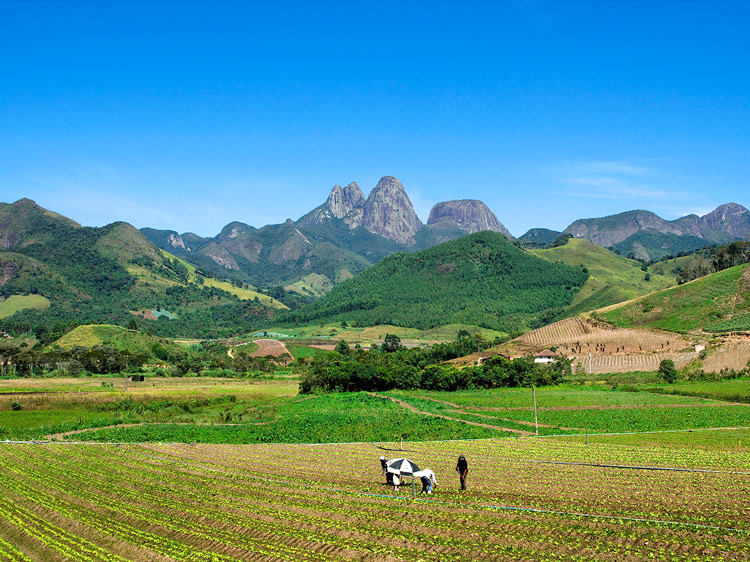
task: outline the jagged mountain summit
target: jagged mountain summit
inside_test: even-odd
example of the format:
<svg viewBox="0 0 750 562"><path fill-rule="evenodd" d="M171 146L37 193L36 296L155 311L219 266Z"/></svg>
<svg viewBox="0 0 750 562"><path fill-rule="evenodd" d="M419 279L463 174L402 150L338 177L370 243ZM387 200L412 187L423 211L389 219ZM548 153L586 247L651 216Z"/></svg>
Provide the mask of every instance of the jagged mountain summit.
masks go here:
<svg viewBox="0 0 750 562"><path fill-rule="evenodd" d="M327 202L301 218L298 223L302 228L336 219L341 220L352 230L361 227L370 232L408 247L416 244L415 234L424 226L413 208L412 204L402 184L397 178L384 175L366 199L357 182L352 182L344 188L336 184L329 194Z"/></svg>
<svg viewBox="0 0 750 562"><path fill-rule="evenodd" d="M334 185L325 202L296 221L288 220L280 225L268 225L258 229L240 222L229 223L216 238L202 238L192 234L181 235L176 232L151 229L142 230L149 240L164 249L191 260L202 268L223 276L230 276L258 285L281 285L306 295L316 294L312 287L329 287L356 274L394 252L403 251L416 251L483 230L500 232L510 239L511 235L483 202L474 200L460 200L439 204L432 210L430 224L425 225L417 215L402 183L394 176L383 176L366 198L356 181L344 186Z"/></svg>
<svg viewBox="0 0 750 562"><path fill-rule="evenodd" d="M414 235L423 227L423 223L417 216L402 184L397 178L390 176L384 176L370 193L364 207L363 226L369 231L408 246L415 245Z"/></svg>

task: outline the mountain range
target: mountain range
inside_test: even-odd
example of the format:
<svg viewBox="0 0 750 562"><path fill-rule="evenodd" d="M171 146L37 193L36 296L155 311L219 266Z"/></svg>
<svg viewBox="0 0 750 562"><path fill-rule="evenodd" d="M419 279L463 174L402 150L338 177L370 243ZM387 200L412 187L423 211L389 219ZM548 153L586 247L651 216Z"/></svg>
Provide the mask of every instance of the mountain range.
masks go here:
<svg viewBox="0 0 750 562"><path fill-rule="evenodd" d="M594 237L600 244L653 243L661 241L706 244L749 237L749 211L736 204L724 205L704 216L665 221L643 210L597 219L578 220L563 233L536 228L531 245L554 238L548 249L523 250L523 240L513 240L491 211L479 201L463 200L436 204L426 225L418 219L400 181L385 176L366 200L356 184L334 187L326 202L297 220L258 229L239 222L230 223L214 238L149 229L138 230L121 221L100 228L84 227L27 199L0 205L0 316L3 330L22 331L33 329L37 336L65 330L78 323L128 324L133 319L150 322L149 330L160 335L223 336L245 331L276 316L288 305L296 310L284 313L291 322L342 318L357 322L388 321L405 325L433 326L446 319L504 330L534 326L558 317L607 305L669 286L686 271L701 270L685 260L711 261L705 253L647 267L587 241ZM256 277L268 285L263 295L240 278ZM547 266L544 261L573 267L569 269ZM287 292L277 285L288 280ZM311 303L328 292L330 297Z"/></svg>
<svg viewBox="0 0 750 562"><path fill-rule="evenodd" d="M194 234L148 228L141 230L148 239L161 248L185 258L216 275L238 279L259 286L279 285L308 297L318 297L338 283L355 275L394 252L414 252L476 232L488 230L503 234L511 241L514 237L482 201L466 199L438 203L431 210L426 224L419 219L401 182L393 176L383 176L367 197L356 182L334 186L325 202L295 221L255 228L240 222L231 222L214 238L203 238ZM692 252L707 246L750 238L750 212L740 204L728 203L703 216L690 215L669 222L648 211L636 210L606 217L577 220L562 232L541 228L531 229L517 240L523 247L542 248L551 244L562 234L585 239L622 255L647 262Z"/></svg>
<svg viewBox="0 0 750 562"><path fill-rule="evenodd" d="M174 231L145 228L140 230L154 244L218 275L239 279L258 286L281 285L305 295L318 296L334 285L357 274L390 254L401 251L413 252L480 231L491 230L512 238L509 232L485 204L477 200L460 200L438 203L432 210L426 225L419 219L401 182L396 177L384 176L366 198L357 183L353 182L343 187L335 185L324 203L295 221L289 220L282 224L265 226L259 229L240 222L229 223L215 238L203 238L191 233L180 234Z"/></svg>

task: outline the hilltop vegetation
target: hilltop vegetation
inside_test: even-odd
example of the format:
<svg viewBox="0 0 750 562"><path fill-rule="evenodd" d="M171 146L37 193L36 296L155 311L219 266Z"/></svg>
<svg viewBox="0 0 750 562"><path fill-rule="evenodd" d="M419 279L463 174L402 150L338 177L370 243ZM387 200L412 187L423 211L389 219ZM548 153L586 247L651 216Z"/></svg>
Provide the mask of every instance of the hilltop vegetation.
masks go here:
<svg viewBox="0 0 750 562"><path fill-rule="evenodd" d="M602 247L584 239L569 238L565 244L548 249L528 250L534 255L552 262L559 262L586 269L590 275L583 287L577 294L566 312L569 316L610 305L674 285L676 283L673 276L661 269L647 268L637 261L619 256Z"/></svg>
<svg viewBox="0 0 750 562"><path fill-rule="evenodd" d="M138 315L152 332L162 335L214 336L227 335L250 329L256 323L273 315L272 307L284 307L267 297L262 304L257 293L242 293L231 285L198 276L192 266L162 252L144 238L140 232L126 223L114 223L101 228L88 228L43 209L28 199L0 207L0 237L8 247L8 251L0 251L0 298L4 298L0 309L5 316L3 329L17 334L32 331L45 343L49 343L76 325L92 323L126 326ZM154 320L153 310L168 312L163 320Z"/></svg>
<svg viewBox="0 0 750 562"><path fill-rule="evenodd" d="M620 327L633 327L642 326L677 332L685 332L693 330L703 330L711 332L750 330L750 265L739 265L695 280L673 288L646 296L600 312L597 316Z"/></svg>
<svg viewBox="0 0 750 562"><path fill-rule="evenodd" d="M413 254L398 253L389 257L355 277L335 287L323 298L302 309L285 314L280 320L287 323L319 321L346 321L352 325L388 324L425 329L450 323L475 325L502 331L517 330L534 326L560 313L569 305L588 277L581 269L536 258L513 245L502 235L490 232L482 232L449 242Z"/></svg>

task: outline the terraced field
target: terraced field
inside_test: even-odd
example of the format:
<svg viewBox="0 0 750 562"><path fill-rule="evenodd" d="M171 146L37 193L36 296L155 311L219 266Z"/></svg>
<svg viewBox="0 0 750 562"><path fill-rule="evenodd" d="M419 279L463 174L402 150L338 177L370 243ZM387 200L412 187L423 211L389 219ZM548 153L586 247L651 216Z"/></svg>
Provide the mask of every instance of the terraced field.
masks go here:
<svg viewBox="0 0 750 562"><path fill-rule="evenodd" d="M0 445L0 560L71 561L175 560L230 562L238 560L424 560L749 560L750 513L746 499L750 493L750 453L707 452L560 442L535 439L408 444L409 452L393 451L398 445L278 445L225 446L221 445ZM408 455L421 466L434 469L439 483L433 495L413 502L408 485L395 492L382 481L378 455ZM453 469L459 452L469 459L469 491L459 493ZM650 470L655 467L698 471Z"/></svg>

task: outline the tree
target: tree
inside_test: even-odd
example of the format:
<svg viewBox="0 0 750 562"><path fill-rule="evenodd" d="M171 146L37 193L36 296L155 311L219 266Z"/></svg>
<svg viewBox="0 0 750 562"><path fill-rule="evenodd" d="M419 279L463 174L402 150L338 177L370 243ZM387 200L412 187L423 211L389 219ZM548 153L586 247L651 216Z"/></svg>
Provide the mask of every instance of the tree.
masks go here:
<svg viewBox="0 0 750 562"><path fill-rule="evenodd" d="M397 351L403 347L400 339L398 336L391 334L386 334L382 347L384 351L389 353Z"/></svg>
<svg viewBox="0 0 750 562"><path fill-rule="evenodd" d="M128 330L132 331L136 331L138 330L138 326L136 321L135 318L132 318L129 323L128 326Z"/></svg>
<svg viewBox="0 0 750 562"><path fill-rule="evenodd" d="M350 354L350 348L349 346L344 340L340 340L336 346L335 351L345 356Z"/></svg>
<svg viewBox="0 0 750 562"><path fill-rule="evenodd" d="M658 371L661 377L669 384L675 383L677 379L678 373L673 360L669 359L665 359L661 361Z"/></svg>

